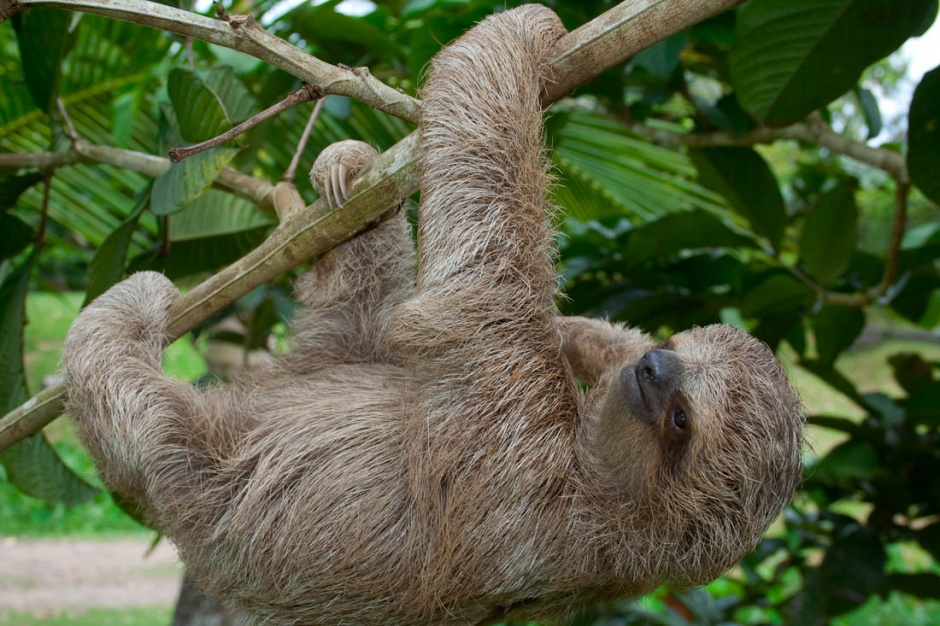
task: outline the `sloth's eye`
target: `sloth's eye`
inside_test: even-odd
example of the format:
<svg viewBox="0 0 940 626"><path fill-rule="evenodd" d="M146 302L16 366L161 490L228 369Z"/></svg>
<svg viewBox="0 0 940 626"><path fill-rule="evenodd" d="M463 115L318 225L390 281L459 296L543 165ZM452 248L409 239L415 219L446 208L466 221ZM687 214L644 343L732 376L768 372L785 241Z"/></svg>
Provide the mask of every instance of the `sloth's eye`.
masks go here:
<svg viewBox="0 0 940 626"><path fill-rule="evenodd" d="M688 418L684 410L680 406L676 406L671 409L670 416L670 422L672 427L681 433L685 431L688 425Z"/></svg>

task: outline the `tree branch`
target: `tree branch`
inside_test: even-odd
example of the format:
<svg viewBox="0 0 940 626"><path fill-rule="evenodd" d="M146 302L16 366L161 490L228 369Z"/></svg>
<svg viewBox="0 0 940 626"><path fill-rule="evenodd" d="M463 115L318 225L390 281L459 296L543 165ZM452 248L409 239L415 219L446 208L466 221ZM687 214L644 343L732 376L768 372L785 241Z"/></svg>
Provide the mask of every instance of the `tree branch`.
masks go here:
<svg viewBox="0 0 940 626"><path fill-rule="evenodd" d="M85 163L100 163L134 171L155 178L164 173L171 165L169 159L140 152L93 144L81 139L74 142L71 151L60 153L8 153L0 154L0 169L37 168L42 170ZM219 174L213 184L253 203L266 212L274 212L274 202L272 196L274 187L269 183L226 167Z"/></svg>
<svg viewBox="0 0 940 626"><path fill-rule="evenodd" d="M738 134L723 131L685 134L658 129L654 129L642 124L635 124L630 127L632 131L663 145L697 147L748 146L759 144L768 144L781 139L795 140L823 147L833 152L886 171L898 181L907 177L906 163L903 155L883 148L874 148L864 143L844 136L837 133L821 120L814 120L810 123L799 123L781 128L759 127L746 133Z"/></svg>
<svg viewBox="0 0 940 626"><path fill-rule="evenodd" d="M284 40L265 31L249 16L235 16L220 20L146 0L16 0L19 10L31 7L49 7L100 15L139 24L212 43L248 54L284 71L320 89L325 94L344 95L361 101L374 108L415 123L419 116L419 106L417 100L384 84L366 71L353 72L324 62ZM12 0L0 0L0 15L4 14L4 5Z"/></svg>
<svg viewBox="0 0 940 626"><path fill-rule="evenodd" d="M288 214L265 242L246 256L185 294L171 312L170 333L175 339L195 328L200 322L259 285L303 262L317 258L354 235L392 206L417 189L417 133L413 133L379 156L369 170L353 183L350 197L341 210L330 210L322 198L305 211L294 211ZM548 89L547 101L556 99L622 60L693 23L698 22L739 4L741 0L644 0L639 3L625 2L563 38L556 47L555 84ZM38 431L62 412L63 385L56 385L0 419L0 451ZM28 4L77 9L93 2L32 2ZM163 12L170 9L162 5L147 3L148 11ZM630 17L627 4L645 7L643 11ZM122 13L99 1L105 8L97 11L104 14ZM201 16L175 11L189 17L215 23ZM602 46L604 53L595 52L594 46ZM300 77L313 83L320 81ZM132 2L140 9L140 1Z"/></svg>
<svg viewBox="0 0 940 626"><path fill-rule="evenodd" d="M903 155L881 148L873 148L864 143L836 133L822 120L815 116L807 123L800 123L778 129L765 127L759 127L742 135L728 132L692 133L687 134L652 128L640 123L631 125L632 132L661 144L673 146L681 145L693 147L750 146L757 144L768 144L780 139L792 139L826 148L833 152L886 171L896 180L894 221L891 238L887 252L884 274L879 284L858 293L846 293L830 291L807 276L796 267L788 266L789 271L802 282L812 289L822 301L843 306L862 307L884 298L889 298L896 280L901 244L906 227L908 198L910 186L905 159Z"/></svg>

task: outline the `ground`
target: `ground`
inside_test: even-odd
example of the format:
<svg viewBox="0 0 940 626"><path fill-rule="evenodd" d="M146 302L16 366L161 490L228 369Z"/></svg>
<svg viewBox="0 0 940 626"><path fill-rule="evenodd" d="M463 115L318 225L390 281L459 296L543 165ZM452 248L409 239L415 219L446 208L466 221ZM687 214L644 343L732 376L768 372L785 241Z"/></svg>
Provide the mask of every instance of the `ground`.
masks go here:
<svg viewBox="0 0 940 626"><path fill-rule="evenodd" d="M148 554L152 541L147 536L137 539L122 539L102 541L86 540L61 540L0 538L0 612L31 613L40 617L42 613L55 614L71 609L150 606L157 605L171 606L175 603L182 577L182 567L172 546L163 540Z"/></svg>

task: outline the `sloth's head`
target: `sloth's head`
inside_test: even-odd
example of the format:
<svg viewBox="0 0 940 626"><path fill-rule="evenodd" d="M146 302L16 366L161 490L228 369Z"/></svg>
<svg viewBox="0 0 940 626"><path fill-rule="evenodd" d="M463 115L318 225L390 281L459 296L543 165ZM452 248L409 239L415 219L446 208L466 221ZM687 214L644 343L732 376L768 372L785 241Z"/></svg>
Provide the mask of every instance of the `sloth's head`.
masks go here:
<svg viewBox="0 0 940 626"><path fill-rule="evenodd" d="M675 584L699 584L718 575L751 549L790 499L800 478L804 418L800 402L772 351L762 342L731 326L715 325L679 333L662 345L645 353L638 361L615 368L600 381L594 417L593 456L599 479L633 511L633 521L653 543L668 543L673 548L663 551L662 573Z"/></svg>

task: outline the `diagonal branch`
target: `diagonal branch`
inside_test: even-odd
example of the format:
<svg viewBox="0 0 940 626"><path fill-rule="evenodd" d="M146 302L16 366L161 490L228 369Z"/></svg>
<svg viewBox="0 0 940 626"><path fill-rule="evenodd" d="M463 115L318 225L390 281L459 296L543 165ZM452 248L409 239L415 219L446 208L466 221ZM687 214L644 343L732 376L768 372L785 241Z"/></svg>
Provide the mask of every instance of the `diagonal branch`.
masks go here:
<svg viewBox="0 0 940 626"><path fill-rule="evenodd" d="M351 237L375 220L388 208L417 190L417 133L413 133L379 156L371 168L353 184L350 197L342 209L331 211L322 198L305 210L289 213L264 243L234 264L214 275L183 296L171 312L170 333L175 339L195 328L200 322L259 285L303 262L317 258ZM639 0L625 2L564 37L556 47L555 85L548 90L547 100L552 101L627 57L686 27L739 4L743 0ZM61 414L63 388L56 384L0 419L0 451L40 429ZM20 1L28 4L77 8L76 4L93 4L92 0L49 2ZM630 7L643 7L642 11L630 13ZM146 3L154 8L167 9L161 5ZM108 8L107 0L95 0Z"/></svg>
<svg viewBox="0 0 940 626"><path fill-rule="evenodd" d="M145 153L112 147L92 144L82 139L74 141L71 151L59 153L50 152L28 153L0 153L0 169L36 168L43 170L87 163L101 163L137 172L155 178L164 173L171 165L169 159ZM213 183L215 187L225 189L238 196L250 201L266 212L275 212L273 193L275 187L267 182L229 168L224 168Z"/></svg>
<svg viewBox="0 0 940 626"><path fill-rule="evenodd" d="M251 55L293 75L301 80L317 87L325 94L344 95L361 101L377 109L415 123L419 115L419 105L415 99L386 85L364 70L355 72L326 63L284 40L267 32L249 16L235 16L220 20L146 0L8 0L0 0L0 16L32 7L49 7L100 15L139 24L212 43Z"/></svg>

